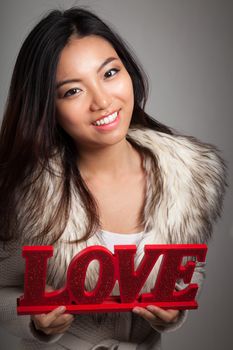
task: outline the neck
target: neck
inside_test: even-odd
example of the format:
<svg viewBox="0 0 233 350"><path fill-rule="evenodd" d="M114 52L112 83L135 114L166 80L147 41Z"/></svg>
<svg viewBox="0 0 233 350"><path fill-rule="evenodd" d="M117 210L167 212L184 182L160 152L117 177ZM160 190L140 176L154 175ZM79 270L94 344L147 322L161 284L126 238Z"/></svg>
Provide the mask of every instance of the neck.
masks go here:
<svg viewBox="0 0 233 350"><path fill-rule="evenodd" d="M94 177L107 178L111 177L113 179L121 178L127 174L129 174L134 168L138 168L139 158L138 154L127 140L123 139L122 141L116 144L97 149L79 151L78 158L78 166L81 173L83 177L87 179L91 179Z"/></svg>

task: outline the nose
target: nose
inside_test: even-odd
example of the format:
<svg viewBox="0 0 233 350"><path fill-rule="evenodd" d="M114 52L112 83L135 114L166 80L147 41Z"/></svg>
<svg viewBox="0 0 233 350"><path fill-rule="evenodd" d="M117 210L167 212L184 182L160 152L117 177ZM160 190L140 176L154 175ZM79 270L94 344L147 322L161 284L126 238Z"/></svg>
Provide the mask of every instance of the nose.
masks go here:
<svg viewBox="0 0 233 350"><path fill-rule="evenodd" d="M112 103L112 99L111 97L104 89L98 88L93 93L92 97L91 106L90 107L92 111L105 110L109 108L109 107Z"/></svg>

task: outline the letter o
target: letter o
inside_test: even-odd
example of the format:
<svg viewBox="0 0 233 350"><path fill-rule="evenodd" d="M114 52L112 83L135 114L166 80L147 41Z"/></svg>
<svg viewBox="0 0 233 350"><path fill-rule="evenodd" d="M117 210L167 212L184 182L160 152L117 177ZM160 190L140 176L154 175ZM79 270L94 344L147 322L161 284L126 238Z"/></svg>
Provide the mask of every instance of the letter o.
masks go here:
<svg viewBox="0 0 233 350"><path fill-rule="evenodd" d="M77 304L94 304L101 303L108 297L112 290L114 286L116 279L115 269L114 264L114 257L112 253L106 248L101 246L93 246L86 248L77 254L72 260L69 266L67 273L67 286L70 295L70 299ZM95 287L92 291L85 291L85 282L86 272L89 265L92 260L98 260L100 266L99 271L99 275L97 283Z"/></svg>

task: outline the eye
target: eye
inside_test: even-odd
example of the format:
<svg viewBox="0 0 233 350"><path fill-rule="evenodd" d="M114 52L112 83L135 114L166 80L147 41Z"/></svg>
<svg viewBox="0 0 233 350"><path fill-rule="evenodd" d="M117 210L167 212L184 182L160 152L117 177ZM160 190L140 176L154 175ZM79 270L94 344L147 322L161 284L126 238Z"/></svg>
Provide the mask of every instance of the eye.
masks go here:
<svg viewBox="0 0 233 350"><path fill-rule="evenodd" d="M69 90L64 94L64 97L69 97L74 95L79 91L77 90L81 90L78 88L73 88Z"/></svg>
<svg viewBox="0 0 233 350"><path fill-rule="evenodd" d="M106 72L104 76L107 78L111 77L115 75L119 72L119 69L113 68L114 69L110 69L110 70ZM113 74L110 73L113 71L115 71L115 73Z"/></svg>

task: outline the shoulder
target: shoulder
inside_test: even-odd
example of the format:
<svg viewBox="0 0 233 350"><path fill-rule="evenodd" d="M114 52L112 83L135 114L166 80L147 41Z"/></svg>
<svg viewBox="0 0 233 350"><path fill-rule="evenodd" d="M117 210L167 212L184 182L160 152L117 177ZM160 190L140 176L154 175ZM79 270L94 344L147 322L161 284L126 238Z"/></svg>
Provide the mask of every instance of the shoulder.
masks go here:
<svg viewBox="0 0 233 350"><path fill-rule="evenodd" d="M226 169L226 165L225 162L221 156L220 150L214 145L207 143L203 142L192 136L180 135L172 135L156 131L151 129L145 128L137 128L133 129L130 129L128 133L130 137L131 137L140 144L148 148L159 158L163 156L168 158L187 163L191 166L191 160L196 164L199 162L205 162L217 167L217 170Z"/></svg>
<svg viewBox="0 0 233 350"><path fill-rule="evenodd" d="M161 197L160 208L164 208L162 215L167 214L172 228L177 227L177 236L180 236L181 228L186 227L195 241L205 241L210 237L213 223L221 214L224 196L227 184L227 167L220 151L216 146L202 142L196 138L191 136L177 135L171 135L155 131L147 128L139 129L129 129L129 136L140 145L149 149L154 156L158 167L162 182L162 193ZM180 219L180 225L177 224ZM169 207L169 211L165 210Z"/></svg>
<svg viewBox="0 0 233 350"><path fill-rule="evenodd" d="M160 166L162 171L169 170L171 175L173 172L182 173L182 177L188 176L192 176L193 180L202 176L204 180L208 182L212 179L219 186L223 185L225 188L227 173L227 167L226 162L223 158L220 150L214 145L203 142L192 136L176 135L171 135L145 128L141 129L129 129L129 136L133 138L137 143L145 147L149 148L157 160Z"/></svg>

